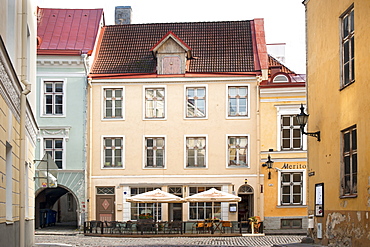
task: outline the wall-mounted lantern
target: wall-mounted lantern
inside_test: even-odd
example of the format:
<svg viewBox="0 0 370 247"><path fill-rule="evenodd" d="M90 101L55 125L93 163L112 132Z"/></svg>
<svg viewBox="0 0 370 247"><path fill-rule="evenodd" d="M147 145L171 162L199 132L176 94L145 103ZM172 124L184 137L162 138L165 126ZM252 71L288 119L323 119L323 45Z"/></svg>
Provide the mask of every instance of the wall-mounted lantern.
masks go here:
<svg viewBox="0 0 370 247"><path fill-rule="evenodd" d="M316 137L318 142L319 140L320 142L320 131L314 132L306 132L305 133L304 128L307 123L309 115L305 113L304 112L304 107L302 103L300 108L301 112L301 113L296 115L296 117L297 121L300 126L301 130L301 133L309 136Z"/></svg>
<svg viewBox="0 0 370 247"><path fill-rule="evenodd" d="M268 155L268 159L267 159L266 163L262 164L262 167L267 167L268 171L268 179L271 179L271 173L270 169L274 168L273 167L273 165L274 161L272 161L270 155Z"/></svg>

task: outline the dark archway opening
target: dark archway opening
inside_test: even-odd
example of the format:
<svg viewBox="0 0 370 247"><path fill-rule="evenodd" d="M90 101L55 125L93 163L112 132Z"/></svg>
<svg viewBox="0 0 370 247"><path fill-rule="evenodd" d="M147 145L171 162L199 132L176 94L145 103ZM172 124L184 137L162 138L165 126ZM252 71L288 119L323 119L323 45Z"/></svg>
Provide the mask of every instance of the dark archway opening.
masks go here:
<svg viewBox="0 0 370 247"><path fill-rule="evenodd" d="M78 228L78 219L77 206L78 204L74 194L65 188L59 186L56 188L46 188L40 191L37 195L35 199L35 228L38 229L48 227L54 227L71 228L75 229Z"/></svg>

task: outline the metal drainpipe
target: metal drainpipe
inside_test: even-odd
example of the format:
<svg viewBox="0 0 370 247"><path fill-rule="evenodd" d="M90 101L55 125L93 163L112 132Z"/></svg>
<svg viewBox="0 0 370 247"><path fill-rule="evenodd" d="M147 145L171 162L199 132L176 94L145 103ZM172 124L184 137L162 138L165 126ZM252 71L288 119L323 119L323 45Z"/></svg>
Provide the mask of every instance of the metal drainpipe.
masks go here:
<svg viewBox="0 0 370 247"><path fill-rule="evenodd" d="M25 175L26 151L26 120L27 96L31 91L31 84L26 80L27 66L27 58L26 60L27 52L27 0L22 0L22 23L21 38L22 48L21 55L21 83L25 86L21 94L20 119L20 148L19 171L19 197L20 201L19 212L19 232L20 236L19 245L21 247L25 247L25 202L26 198L25 197L26 183L24 175Z"/></svg>

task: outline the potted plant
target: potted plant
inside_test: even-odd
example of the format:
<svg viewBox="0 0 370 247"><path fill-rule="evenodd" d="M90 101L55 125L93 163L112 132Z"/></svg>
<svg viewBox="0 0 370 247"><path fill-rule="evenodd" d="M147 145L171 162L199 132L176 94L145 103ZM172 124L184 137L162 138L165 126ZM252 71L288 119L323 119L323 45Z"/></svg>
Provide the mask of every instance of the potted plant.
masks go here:
<svg viewBox="0 0 370 247"><path fill-rule="evenodd" d="M258 233L260 225L260 223L261 221L259 216L255 216L248 218L248 219L251 226L252 234L257 233Z"/></svg>

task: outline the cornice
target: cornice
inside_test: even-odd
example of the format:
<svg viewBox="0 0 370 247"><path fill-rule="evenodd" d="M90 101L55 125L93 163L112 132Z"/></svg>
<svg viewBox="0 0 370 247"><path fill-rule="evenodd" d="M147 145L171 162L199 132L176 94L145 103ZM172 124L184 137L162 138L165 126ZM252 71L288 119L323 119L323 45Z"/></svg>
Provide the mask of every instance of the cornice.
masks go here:
<svg viewBox="0 0 370 247"><path fill-rule="evenodd" d="M261 98L278 97L280 98L281 97L306 97L306 88L304 87L281 87L277 88L260 88L260 96Z"/></svg>
<svg viewBox="0 0 370 247"><path fill-rule="evenodd" d="M83 67L84 65L83 59L79 56L38 56L37 59L37 66L40 67L54 67L58 66L67 67ZM89 68L89 61L87 58L86 63L87 61L87 65Z"/></svg>

